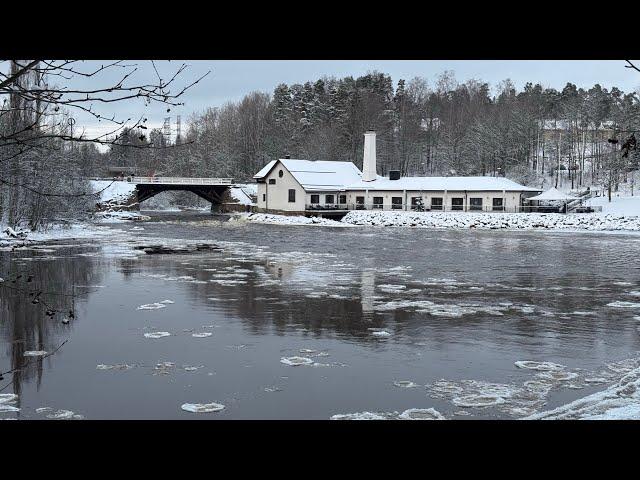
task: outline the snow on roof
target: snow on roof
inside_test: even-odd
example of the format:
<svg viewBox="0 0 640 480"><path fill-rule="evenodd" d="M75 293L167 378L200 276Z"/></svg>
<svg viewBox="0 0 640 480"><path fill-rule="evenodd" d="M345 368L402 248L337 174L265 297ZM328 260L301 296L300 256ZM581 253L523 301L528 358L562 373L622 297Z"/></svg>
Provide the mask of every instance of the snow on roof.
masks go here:
<svg viewBox="0 0 640 480"><path fill-rule="evenodd" d="M552 188L544 192L539 195L533 197L529 197L528 201L529 200L575 200L576 197L568 195L557 190L556 188L552 187Z"/></svg>
<svg viewBox="0 0 640 480"><path fill-rule="evenodd" d="M398 180L391 180L379 177L376 181L366 182L362 181L352 184L346 185L346 189L362 190L366 189L371 190L405 190L428 191L441 191L445 190L452 191L526 191L539 192L541 189L527 187L505 178L501 177L473 176L459 177L404 177Z"/></svg>
<svg viewBox="0 0 640 480"><path fill-rule="evenodd" d="M260 179L266 176L277 161L278 160L272 160L256 174L255 174L253 178L256 179Z"/></svg>
<svg viewBox="0 0 640 480"><path fill-rule="evenodd" d="M356 182L361 179L361 172L352 162L336 161L316 161L293 159L281 159L279 160L305 190L331 190L342 189L347 184ZM264 178L274 166L277 161L272 161L253 177L256 178Z"/></svg>

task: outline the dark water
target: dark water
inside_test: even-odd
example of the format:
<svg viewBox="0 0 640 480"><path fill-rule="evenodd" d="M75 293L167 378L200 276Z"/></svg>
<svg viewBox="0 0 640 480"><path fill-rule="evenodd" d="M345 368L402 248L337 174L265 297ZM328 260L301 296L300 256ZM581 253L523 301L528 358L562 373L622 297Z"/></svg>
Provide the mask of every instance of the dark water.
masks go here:
<svg viewBox="0 0 640 480"><path fill-rule="evenodd" d="M621 370L615 362L639 357L640 273L638 262L640 237L629 235L307 227L244 224L204 215L155 215L150 223L115 225L113 235L96 241L56 242L36 249L0 252L0 346L0 372L19 368L0 381L0 394L17 393L19 412L0 412L0 418L40 419L52 412L35 412L40 407L69 410L88 419L325 419L340 413L380 412L391 418L410 408L434 408L448 418L518 418L535 411L549 409L606 387ZM523 388L524 382L540 380L540 371L515 367L514 362L525 360L561 363L571 379L546 379L544 395ZM215 243L221 250L187 255L147 255L133 249L135 245L164 243L177 246L196 241ZM182 403L224 403L221 412L197 414L181 410ZM466 402L497 395L503 399L485 408L460 407ZM29 349L51 351L67 340L55 354L45 358L23 356ZM292 366L281 363L281 357L305 357L311 365ZM47 308L76 314L67 325L62 323L65 313L46 316ZM160 309L138 310L139 306L169 300ZM171 336L145 339L145 333L164 331ZM132 368L96 369L97 365L126 365ZM31 304L34 291L42 291L40 304ZM415 382L413 389L394 385L399 381ZM208 333L213 335L197 339L193 333Z"/></svg>

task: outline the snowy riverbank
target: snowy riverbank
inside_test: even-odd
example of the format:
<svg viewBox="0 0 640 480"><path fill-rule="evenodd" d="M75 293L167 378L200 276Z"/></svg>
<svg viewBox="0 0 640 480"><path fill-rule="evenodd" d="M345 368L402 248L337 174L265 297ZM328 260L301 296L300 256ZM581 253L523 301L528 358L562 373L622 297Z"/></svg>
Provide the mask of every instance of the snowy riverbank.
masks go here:
<svg viewBox="0 0 640 480"><path fill-rule="evenodd" d="M115 230L105 226L101 226L89 223L82 223L69 226L63 225L54 225L47 229L40 231L18 230L18 232L25 234L24 238L10 238L4 231L6 227L3 226L0 230L3 232L0 237L0 248L13 248L13 247L56 240L75 239L88 239L112 236Z"/></svg>
<svg viewBox="0 0 640 480"><path fill-rule="evenodd" d="M640 231L640 217L602 214L567 214L505 213L469 213L453 212L351 211L342 219L342 223L361 226L376 226L409 227L443 229L476 229L551 230L622 231Z"/></svg>
<svg viewBox="0 0 640 480"><path fill-rule="evenodd" d="M286 225L315 225L337 227L352 227L352 225L338 221L317 217L292 216L258 213L249 213L236 216L236 221L245 221L255 223Z"/></svg>
<svg viewBox="0 0 640 480"><path fill-rule="evenodd" d="M640 368L636 368L624 376L620 381L604 390L582 398L552 410L538 413L525 418L531 420L559 420L563 419L584 420L640 420Z"/></svg>

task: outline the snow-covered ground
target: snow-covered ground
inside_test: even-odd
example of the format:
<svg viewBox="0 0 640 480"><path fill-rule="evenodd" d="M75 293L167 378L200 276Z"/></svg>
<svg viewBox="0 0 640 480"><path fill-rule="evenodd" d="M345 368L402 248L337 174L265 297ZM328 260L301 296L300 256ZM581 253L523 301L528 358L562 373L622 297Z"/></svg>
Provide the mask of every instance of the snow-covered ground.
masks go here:
<svg viewBox="0 0 640 480"><path fill-rule="evenodd" d="M636 368L624 376L620 381L604 390L582 398L553 410L537 413L524 419L539 420L579 419L586 420L610 420L627 419L640 420L640 368Z"/></svg>
<svg viewBox="0 0 640 480"><path fill-rule="evenodd" d="M355 225L432 228L441 229L447 228L460 229L514 229L518 230L547 229L601 231L640 231L640 217L603 214L569 214L507 213L469 213L447 212L363 211L351 211L342 219L343 223Z"/></svg>
<svg viewBox="0 0 640 480"><path fill-rule="evenodd" d="M136 184L123 181L97 180L93 180L89 182L94 193L100 192L97 202L101 203L108 202L123 203L135 192Z"/></svg>
<svg viewBox="0 0 640 480"><path fill-rule="evenodd" d="M291 216L270 214L258 213L249 213L236 216L236 221L247 221L257 223L271 224L288 225L316 225L338 227L349 227L354 226L333 220L317 217Z"/></svg>
<svg viewBox="0 0 640 480"><path fill-rule="evenodd" d="M53 240L90 238L105 237L113 235L114 231L112 228L85 223L68 226L55 225L44 231L26 231L26 238L20 239L14 239L10 238L4 233L0 233L0 247L9 246L13 246L17 244L36 242L41 242ZM4 231L6 227L1 227L0 232Z"/></svg>
<svg viewBox="0 0 640 480"><path fill-rule="evenodd" d="M588 200L586 204L590 206L602 206L602 213L607 214L630 216L640 216L640 196L612 196L611 202L608 201L608 197L596 197Z"/></svg>
<svg viewBox="0 0 640 480"><path fill-rule="evenodd" d="M253 205L255 204L250 196L257 196L257 184L239 184L235 187L229 188L229 191L231 199L240 204L245 205Z"/></svg>

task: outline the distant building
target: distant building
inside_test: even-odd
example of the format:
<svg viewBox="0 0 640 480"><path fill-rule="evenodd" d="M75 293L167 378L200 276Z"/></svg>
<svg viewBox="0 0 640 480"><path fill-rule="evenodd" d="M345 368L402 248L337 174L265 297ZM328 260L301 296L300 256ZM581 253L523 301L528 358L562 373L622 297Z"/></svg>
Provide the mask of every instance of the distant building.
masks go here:
<svg viewBox="0 0 640 480"><path fill-rule="evenodd" d="M371 209L390 210L475 211L519 211L525 197L537 194L542 190L524 186L505 178L480 176L470 177L400 177L399 171L390 170L388 178L376 175L376 132L366 132L365 138L363 173L351 162L284 159L271 161L253 177L258 183L257 210L264 212L298 214L319 214L323 216L342 216L349 210L367 210Z"/></svg>

